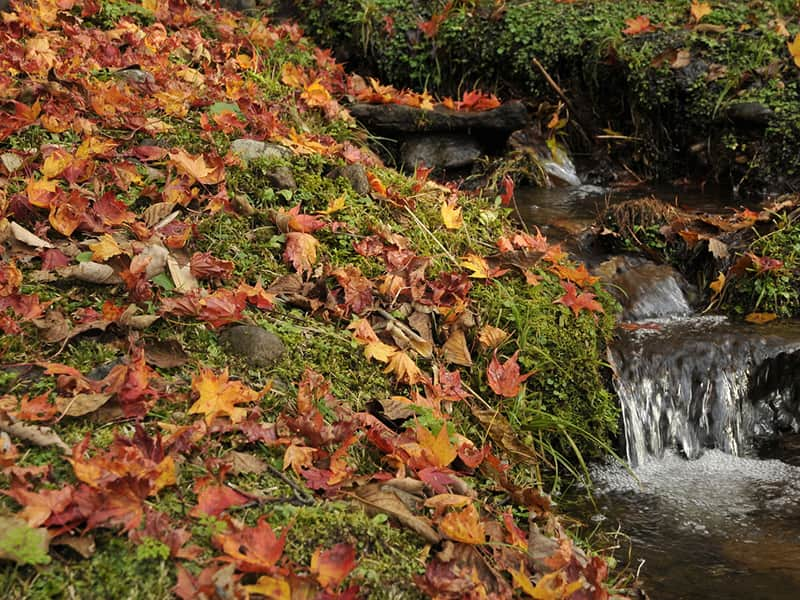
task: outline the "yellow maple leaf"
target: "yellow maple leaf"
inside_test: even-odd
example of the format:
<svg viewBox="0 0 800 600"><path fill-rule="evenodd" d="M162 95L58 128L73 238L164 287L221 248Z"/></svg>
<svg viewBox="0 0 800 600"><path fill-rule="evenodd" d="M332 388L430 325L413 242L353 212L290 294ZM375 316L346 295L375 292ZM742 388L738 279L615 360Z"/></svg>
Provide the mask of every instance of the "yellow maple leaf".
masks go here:
<svg viewBox="0 0 800 600"><path fill-rule="evenodd" d="M484 350L491 350L498 347L510 337L510 334L502 329L486 324L478 331L478 339L479 343Z"/></svg>
<svg viewBox="0 0 800 600"><path fill-rule="evenodd" d="M704 16L706 16L712 12L711 6L706 2L698 2L695 0L693 0L690 7L691 16L695 23L699 23Z"/></svg>
<svg viewBox="0 0 800 600"><path fill-rule="evenodd" d="M223 415L229 416L232 422L237 423L244 419L247 412L245 408L235 406L239 404L254 402L259 398L259 394L239 381L229 381L227 369L217 376L211 369L203 369L192 381L192 390L200 395L198 399L189 410L189 414L203 414L208 425L216 416Z"/></svg>
<svg viewBox="0 0 800 600"><path fill-rule="evenodd" d="M390 358L387 366L384 370L384 373L394 373L398 382L404 382L410 385L413 385L426 379L424 375L414 361L404 351L396 351Z"/></svg>
<svg viewBox="0 0 800 600"><path fill-rule="evenodd" d="M326 105L331 100L331 96L327 89L317 80L316 80L306 87L300 97L311 107L321 107Z"/></svg>
<svg viewBox="0 0 800 600"><path fill-rule="evenodd" d="M787 46L796 66L800 68L800 34L797 34L792 41L787 42Z"/></svg>
<svg viewBox="0 0 800 600"><path fill-rule="evenodd" d="M313 458L317 451L315 448L304 446L299 446L292 443L286 449L283 460L283 471L291 466L297 475L300 477L302 469L313 467Z"/></svg>
<svg viewBox="0 0 800 600"><path fill-rule="evenodd" d="M281 72L281 81L286 85L293 88L300 89L304 87L304 81L307 81L304 73L302 69L293 63L286 62L283 66Z"/></svg>
<svg viewBox="0 0 800 600"><path fill-rule="evenodd" d="M123 251L114 239L110 234L104 234L95 244L89 244L89 247L92 252L92 260L99 262L104 262L109 258L123 253Z"/></svg>
<svg viewBox="0 0 800 600"><path fill-rule="evenodd" d="M398 352L397 348L379 341L373 341L367 343L364 347L364 354L367 359L374 359L384 363L388 363L393 355Z"/></svg>
<svg viewBox="0 0 800 600"><path fill-rule="evenodd" d="M426 452L426 457L432 466L443 468L448 466L457 456L457 451L454 445L450 442L449 435L446 424L443 424L438 434L435 436L426 428L420 425L416 429L417 440L419 444Z"/></svg>
<svg viewBox="0 0 800 600"><path fill-rule="evenodd" d="M489 276L489 266L485 259L482 257L473 253L471 253L461 258L461 266L471 270L469 277L472 278L487 279Z"/></svg>
<svg viewBox="0 0 800 600"><path fill-rule="evenodd" d="M714 292L714 294L711 300L713 300L720 295L724 287L726 282L726 276L721 272L716 280L709 284L709 288Z"/></svg>
<svg viewBox="0 0 800 600"><path fill-rule="evenodd" d="M462 208L455 203L449 203L445 201L442 201L440 209L442 221L447 229L459 229L463 224Z"/></svg>
<svg viewBox="0 0 800 600"><path fill-rule="evenodd" d="M342 195L330 200L330 201L326 209L318 212L320 214L330 215L341 210L345 207L345 199Z"/></svg>
<svg viewBox="0 0 800 600"><path fill-rule="evenodd" d="M73 156L69 153L61 149L57 149L46 158L41 169L42 175L47 179L53 179L62 173L74 160Z"/></svg>
<svg viewBox="0 0 800 600"><path fill-rule="evenodd" d="M285 579L264 575L259 578L255 584L248 585L244 586L249 594L257 594L273 600L291 600L292 594L291 586Z"/></svg>

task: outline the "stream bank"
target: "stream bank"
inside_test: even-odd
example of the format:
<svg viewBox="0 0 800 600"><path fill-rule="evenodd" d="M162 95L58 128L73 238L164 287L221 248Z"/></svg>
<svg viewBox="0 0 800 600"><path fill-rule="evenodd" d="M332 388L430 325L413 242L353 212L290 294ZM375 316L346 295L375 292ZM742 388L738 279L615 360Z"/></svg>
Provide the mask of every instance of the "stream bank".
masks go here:
<svg viewBox="0 0 800 600"><path fill-rule="evenodd" d="M549 0L495 2L416 2L412 0L331 1L295 0L298 17L320 43L330 48L355 71L379 77L383 82L458 97L473 86L495 91L505 98L527 98L545 125L555 112L570 121L564 132L574 152L607 152L643 176L669 180L689 175L730 186L745 196L796 189L800 172L800 81L786 43L798 33L795 4L787 1L734 1L718 3L698 20L690 14L690 4L684 1L556 2Z"/></svg>

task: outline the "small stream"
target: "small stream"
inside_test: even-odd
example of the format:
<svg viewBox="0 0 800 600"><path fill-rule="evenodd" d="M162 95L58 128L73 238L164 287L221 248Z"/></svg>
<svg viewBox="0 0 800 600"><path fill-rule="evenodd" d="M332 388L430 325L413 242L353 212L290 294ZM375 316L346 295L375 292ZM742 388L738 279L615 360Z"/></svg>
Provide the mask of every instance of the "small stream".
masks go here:
<svg viewBox="0 0 800 600"><path fill-rule="evenodd" d="M519 191L517 201L522 218L552 238L563 240L566 246L620 289L627 329L620 329L609 353L625 425L625 453L632 470L617 463L594 467L595 505L584 503L576 509L585 522L613 533L617 528L630 540L633 568L638 570L646 592L652 600L705 599L713 598L779 600L800 598L800 435L792 434L800 429L800 324L783 321L762 326L731 322L724 317L699 315L692 307L692 288L673 269L633 256L598 256L582 243L580 231L592 222L605 204L626 199L631 195L610 193L591 186ZM721 212L724 206L718 195L680 194L681 206ZM674 189L646 191L671 202L676 196Z"/></svg>

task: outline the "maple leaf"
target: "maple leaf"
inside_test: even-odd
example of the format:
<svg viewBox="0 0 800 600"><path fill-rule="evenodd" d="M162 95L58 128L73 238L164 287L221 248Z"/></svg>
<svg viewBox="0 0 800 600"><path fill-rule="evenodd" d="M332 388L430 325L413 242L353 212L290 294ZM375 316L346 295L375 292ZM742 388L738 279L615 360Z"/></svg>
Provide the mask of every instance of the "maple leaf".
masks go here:
<svg viewBox="0 0 800 600"><path fill-rule="evenodd" d="M396 347L386 344L378 340L365 344L364 349L364 355L368 360L373 359L387 364L393 356L399 351Z"/></svg>
<svg viewBox="0 0 800 600"><path fill-rule="evenodd" d="M457 451L454 445L450 441L449 435L446 424L442 424L438 434L435 436L426 428L420 425L415 430L417 441L424 451L427 460L431 466L441 468L448 466L457 456Z"/></svg>
<svg viewBox="0 0 800 600"><path fill-rule="evenodd" d="M461 228L463 224L462 208L453 202L442 201L440 208L441 218L446 228L452 230Z"/></svg>
<svg viewBox="0 0 800 600"><path fill-rule="evenodd" d="M649 17L642 15L636 16L638 17L625 19L626 28L621 32L626 35L633 36L654 31L655 31L655 27L651 23Z"/></svg>
<svg viewBox="0 0 800 600"><path fill-rule="evenodd" d="M577 289L574 283L567 281L562 281L561 285L567 293L553 302L563 304L571 309L577 318L581 310L586 310L592 312L599 312L604 313L603 307L596 299L595 294L588 292L582 292L580 295L576 294Z"/></svg>
<svg viewBox="0 0 800 600"><path fill-rule="evenodd" d="M92 260L99 262L104 262L109 258L124 253L112 236L108 234L104 234L95 244L89 244L89 248L92 252Z"/></svg>
<svg viewBox="0 0 800 600"><path fill-rule="evenodd" d="M497 351L495 350L492 360L487 368L487 380L490 387L497 394L509 398L515 398L519 393L520 387L522 383L535 373L532 372L522 376L520 374L520 369L517 359L519 351L516 351L506 362L501 364L497 357Z"/></svg>
<svg viewBox="0 0 800 600"><path fill-rule="evenodd" d="M510 206L514 196L514 192L515 186L514 181L509 174L505 174L502 179L501 184L503 188L503 191L500 196L502 205L505 206Z"/></svg>
<svg viewBox="0 0 800 600"><path fill-rule="evenodd" d="M318 452L315 448L304 446L299 446L292 443L286 449L283 460L283 469L285 470L291 466L296 474L301 475L303 470L313 466L313 461L314 455Z"/></svg>
<svg viewBox="0 0 800 600"><path fill-rule="evenodd" d="M332 98L328 90L321 84L319 80L316 80L305 87L300 97L311 107L323 107L331 102Z"/></svg>
<svg viewBox="0 0 800 600"><path fill-rule="evenodd" d="M473 503L471 503L462 510L449 513L442 519L438 526L441 533L453 540L467 544L477 545L485 543L486 535L484 526L480 521L479 514Z"/></svg>
<svg viewBox="0 0 800 600"><path fill-rule="evenodd" d="M237 423L243 420L247 413L246 409L235 406L239 404L258 401L259 393L249 388L240 381L229 381L227 369L217 376L211 369L202 369L199 374L192 379L192 389L200 396L189 410L189 414L204 414L206 423L210 424L217 415L228 415L233 423Z"/></svg>
<svg viewBox="0 0 800 600"><path fill-rule="evenodd" d="M206 484L201 487L198 495L197 504L189 513L190 516L199 518L205 515L218 516L231 507L244 505L252 499L249 497L225 485L217 484Z"/></svg>
<svg viewBox="0 0 800 600"><path fill-rule="evenodd" d="M313 236L307 233L299 232L291 232L286 234L286 244L283 257L285 261L293 265L298 272L303 273L310 271L317 259L317 250L319 246L318 240Z"/></svg>
<svg viewBox="0 0 800 600"><path fill-rule="evenodd" d="M699 23L703 18L712 12L711 6L706 2L699 2L696 0L692 0L690 9L690 13L692 18L695 23Z"/></svg>
<svg viewBox="0 0 800 600"><path fill-rule="evenodd" d="M463 257L460 264L471 271L469 277L483 279L489 278L490 267L484 258L471 252L468 256Z"/></svg>
<svg viewBox="0 0 800 600"><path fill-rule="evenodd" d="M63 512L72 502L75 488L69 485L59 490L43 489L39 492L30 491L14 480L9 490L0 490L1 493L12 498L24 508L18 516L26 521L30 527L36 528L45 523L51 515Z"/></svg>
<svg viewBox="0 0 800 600"><path fill-rule="evenodd" d="M226 559L235 562L239 571L270 574L274 572L274 568L283 553L288 527L284 528L279 539L263 515L254 527L249 527L233 533L215 535L212 539L214 545L227 555Z"/></svg>
<svg viewBox="0 0 800 600"><path fill-rule="evenodd" d="M245 585L244 587L249 594L256 594L264 597L270 600L291 600L292 596L292 588L289 582L282 578L265 575L260 577L255 584ZM191 598L186 599L191 600L199 596L192 596Z"/></svg>
<svg viewBox="0 0 800 600"><path fill-rule="evenodd" d="M208 185L217 184L223 181L225 177L224 166L220 163L216 165L209 165L203 155L195 156L191 155L181 148L177 148L169 153L170 162L176 169L180 173L187 175L200 183Z"/></svg>
<svg viewBox="0 0 800 600"><path fill-rule="evenodd" d="M797 33L792 41L787 41L787 47L791 56L792 56L794 62L797 67L800 67L800 33Z"/></svg>
<svg viewBox="0 0 800 600"><path fill-rule="evenodd" d="M7 297L16 294L19 290L23 279L21 271L16 266L13 261L8 263L0 263L0 297Z"/></svg>
<svg viewBox="0 0 800 600"><path fill-rule="evenodd" d="M384 373L394 373L398 382L406 383L412 385L426 380L426 377L412 359L404 351L397 351L389 357L389 362L387 366L384 370Z"/></svg>
<svg viewBox="0 0 800 600"><path fill-rule="evenodd" d="M195 252L190 259L190 272L198 279L208 279L215 278L223 281L231 277L235 267L233 262L216 258L209 252Z"/></svg>
<svg viewBox="0 0 800 600"><path fill-rule="evenodd" d="M747 314L744 321L755 324L764 324L772 321L778 318L775 313L764 313L755 312Z"/></svg>
<svg viewBox="0 0 800 600"><path fill-rule="evenodd" d="M339 586L356 566L356 555L355 548L349 543L340 543L327 550L316 549L311 557L310 569L324 589L334 589Z"/></svg>
<svg viewBox="0 0 800 600"><path fill-rule="evenodd" d="M560 278L573 282L581 287L589 286L599 281L599 277L591 276L584 263L580 263L577 267L567 266L560 264L553 264L548 270L556 275Z"/></svg>
<svg viewBox="0 0 800 600"><path fill-rule="evenodd" d="M312 233L317 230L326 226L326 223L315 216L300 213L301 204L298 204L287 211L281 208L275 214L273 220L280 230L285 233L291 231L306 233Z"/></svg>

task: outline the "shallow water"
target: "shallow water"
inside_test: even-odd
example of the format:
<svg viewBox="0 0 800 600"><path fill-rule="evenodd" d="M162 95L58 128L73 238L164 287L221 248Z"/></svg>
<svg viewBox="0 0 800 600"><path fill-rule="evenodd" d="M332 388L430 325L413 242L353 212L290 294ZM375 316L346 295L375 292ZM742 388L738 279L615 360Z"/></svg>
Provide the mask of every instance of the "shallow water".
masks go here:
<svg viewBox="0 0 800 600"><path fill-rule="evenodd" d="M737 457L710 449L699 459L689 461L673 453L641 465L635 471L635 478L620 465L610 465L594 470L597 510L583 509L588 520L602 520L604 529L612 530L619 524L622 532L630 537L635 561L641 561L640 576L652 600L738 599L789 600L800 596L800 469L780 461Z"/></svg>

